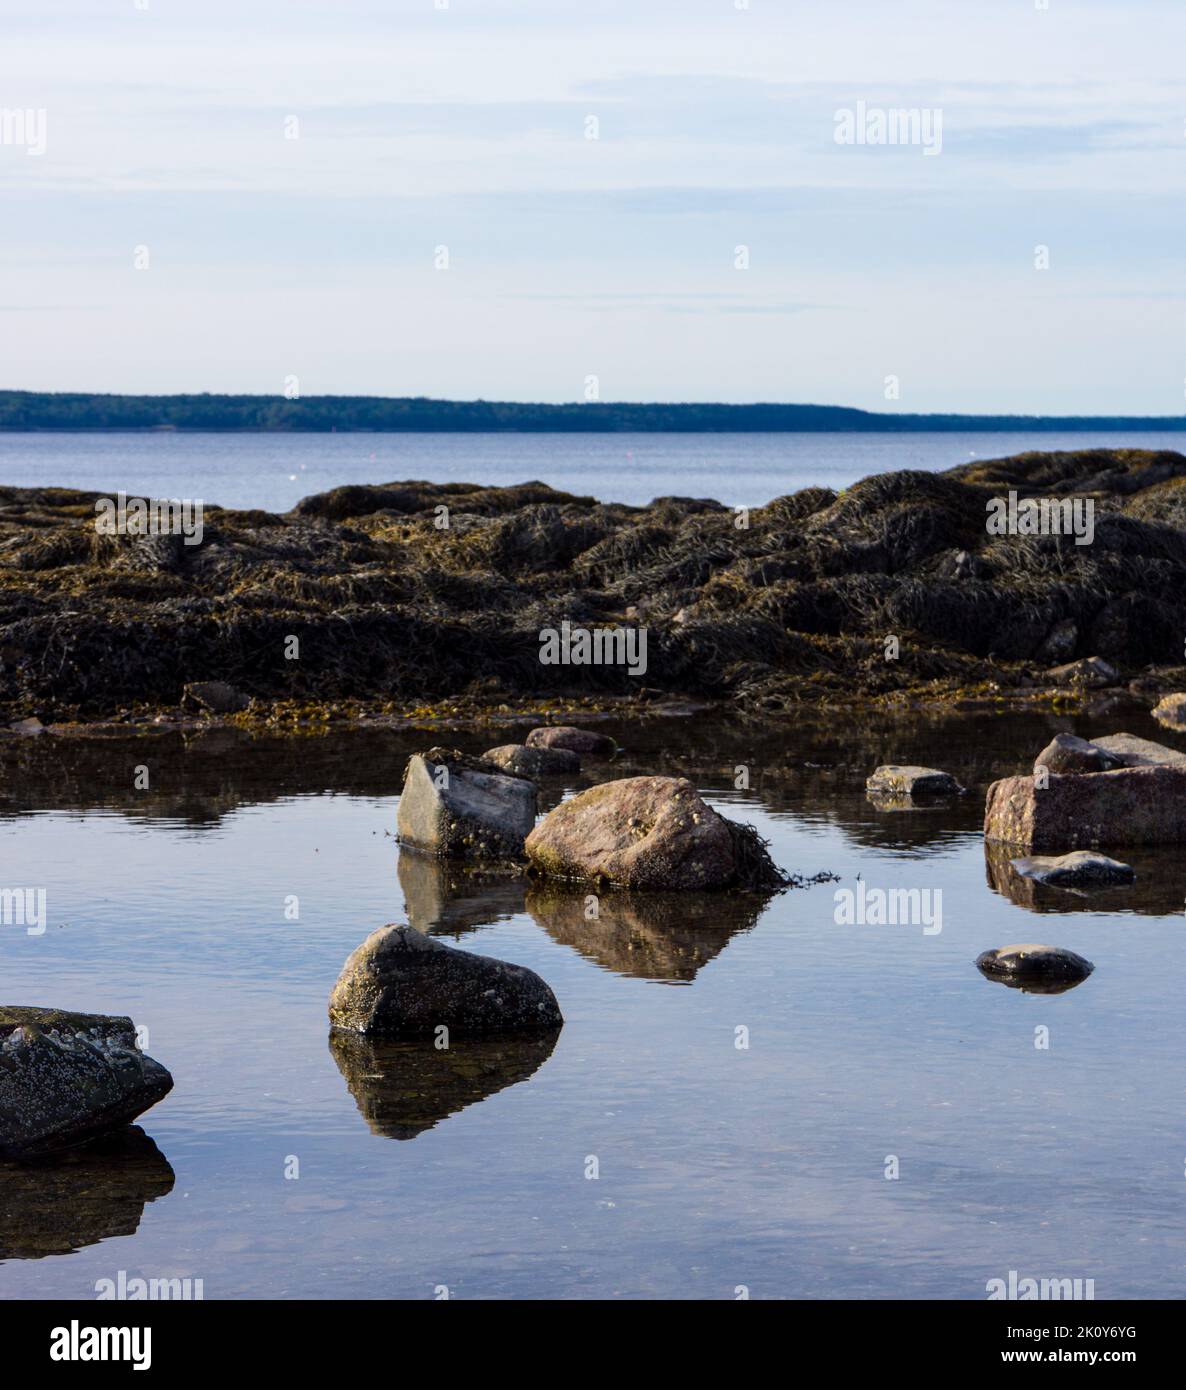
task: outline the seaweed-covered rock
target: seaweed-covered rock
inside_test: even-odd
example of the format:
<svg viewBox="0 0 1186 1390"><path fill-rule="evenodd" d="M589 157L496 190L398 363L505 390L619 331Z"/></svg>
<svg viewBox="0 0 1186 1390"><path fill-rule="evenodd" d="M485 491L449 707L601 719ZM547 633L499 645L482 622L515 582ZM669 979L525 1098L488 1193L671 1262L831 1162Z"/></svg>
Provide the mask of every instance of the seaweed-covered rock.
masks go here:
<svg viewBox="0 0 1186 1390"><path fill-rule="evenodd" d="M526 746L533 748L560 749L595 757L611 757L618 747L612 738L604 734L571 726L547 726L534 729L526 736Z"/></svg>
<svg viewBox="0 0 1186 1390"><path fill-rule="evenodd" d="M0 1006L0 1157L25 1161L78 1145L126 1124L168 1094L174 1084L168 1070L138 1050L134 1026L129 1018L87 1014L32 1007Z"/></svg>
<svg viewBox="0 0 1186 1390"><path fill-rule="evenodd" d="M434 748L409 759L397 812L400 842L435 855L468 858L512 858L521 856L525 839L536 819L538 792L533 781L497 771L493 765L448 749Z"/></svg>
<svg viewBox="0 0 1186 1390"><path fill-rule="evenodd" d="M551 776L575 773L582 769L579 754L563 747L518 745L509 744L491 748L482 754L483 760L515 775L524 777Z"/></svg>
<svg viewBox="0 0 1186 1390"><path fill-rule="evenodd" d="M1089 961L1068 949L1033 943L1011 945L982 953L976 960L977 967L986 975L1021 984L1068 984L1080 982L1093 972L1095 966Z"/></svg>
<svg viewBox="0 0 1186 1390"><path fill-rule="evenodd" d="M1101 854L1088 851L1074 851L1061 856L1032 856L1010 860L1011 867L1017 874L1051 886L1071 888L1124 885L1135 881L1135 872L1131 866Z"/></svg>
<svg viewBox="0 0 1186 1390"><path fill-rule="evenodd" d="M433 1039L441 1026L462 1035L558 1028L564 1022L553 991L535 972L517 965L443 945L408 926L387 925L372 933L348 958L329 998L329 1016L332 1026L371 1036Z"/></svg>
<svg viewBox="0 0 1186 1390"><path fill-rule="evenodd" d="M1105 749L1074 735L1062 733L1056 735L1035 759L1034 768L1044 767L1050 772L1056 774L1077 774L1107 771L1122 764L1120 758Z"/></svg>
<svg viewBox="0 0 1186 1390"><path fill-rule="evenodd" d="M590 881L602 880L628 888L655 890L685 889L770 888L785 886L785 876L775 867L756 831L726 820L705 803L689 779L645 775L601 784L582 792L553 810L538 824L526 841L526 852L533 867L547 876Z"/></svg>

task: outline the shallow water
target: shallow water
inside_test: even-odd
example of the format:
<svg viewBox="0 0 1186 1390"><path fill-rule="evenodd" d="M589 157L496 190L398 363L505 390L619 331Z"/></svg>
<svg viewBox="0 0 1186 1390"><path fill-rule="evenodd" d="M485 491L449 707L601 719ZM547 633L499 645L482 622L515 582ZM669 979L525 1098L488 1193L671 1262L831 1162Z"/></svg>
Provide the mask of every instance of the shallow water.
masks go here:
<svg viewBox="0 0 1186 1390"><path fill-rule="evenodd" d="M1183 450L1183 433L1080 431L1063 433L1035 432L735 434L384 434L349 432L331 434L103 433L0 433L0 483L197 499L225 506L287 511L302 497L347 483L377 483L409 479L506 485L537 479L561 490L641 506L668 493L714 498L732 505L756 506L810 485L842 489L871 474L900 469L940 470L977 459L1001 458L1024 451L1102 447Z"/></svg>
<svg viewBox="0 0 1186 1390"><path fill-rule="evenodd" d="M625 744L615 774L663 770L691 775L723 812L758 824L784 868L842 878L754 905L743 898L607 899L595 925L558 892L400 857L391 835L404 756L437 736L360 733L268 744L223 735L130 742L9 741L0 747L0 833L6 886L45 886L50 926L42 937L0 926L4 1001L131 1014L177 1085L120 1152L84 1155L50 1169L0 1169L0 1297L92 1298L99 1279L201 1278L205 1297L435 1297L622 1297L855 1297L984 1298L988 1279L1020 1275L1094 1279L1096 1297L1181 1297L1186 1290L1182 1077L1186 1048L1180 981L1186 869L1177 850L1140 855L1136 888L1014 901L993 888L979 830L986 782L1022 769L1059 728L1095 734L1122 729L1175 741L1129 712L1082 720L1026 715L801 720L775 727L695 717L607 727ZM459 1048L447 1057L412 1047L330 1046L325 999L346 955L378 924L408 919L469 949L529 965L553 985L567 1020L558 1037ZM1032 939L1072 948L1096 962L1094 976L1061 996L1029 995L983 979L972 962L982 949ZM863 778L880 761L921 761L950 769L972 790L943 809L880 813L864 798ZM942 928L836 925L834 892L865 885L942 890ZM475 750L509 738L502 730L455 740ZM132 790L135 765L150 766L151 791ZM299 897L299 921L285 921L286 896ZM736 766L750 767L750 788L734 788Z"/></svg>

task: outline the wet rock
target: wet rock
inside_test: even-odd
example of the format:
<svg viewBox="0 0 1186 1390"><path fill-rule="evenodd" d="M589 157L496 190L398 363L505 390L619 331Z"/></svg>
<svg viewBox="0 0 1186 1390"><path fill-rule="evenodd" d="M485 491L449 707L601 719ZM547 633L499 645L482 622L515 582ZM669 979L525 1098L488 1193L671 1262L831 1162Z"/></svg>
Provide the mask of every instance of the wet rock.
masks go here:
<svg viewBox="0 0 1186 1390"><path fill-rule="evenodd" d="M1163 697L1152 711L1154 718L1169 727L1177 729L1186 729L1186 693L1171 693Z"/></svg>
<svg viewBox="0 0 1186 1390"><path fill-rule="evenodd" d="M1071 734L1059 733L1042 751L1035 760L1034 769L1045 766L1053 774L1080 774L1107 771L1123 764L1121 759L1104 748Z"/></svg>
<svg viewBox="0 0 1186 1390"><path fill-rule="evenodd" d="M990 785L986 796L985 837L1040 852L1086 849L1102 844L1127 845L1181 843L1186 840L1186 766L1157 764L1125 767L1088 776L1051 777L1048 787L1038 788L1032 776L1005 778Z"/></svg>
<svg viewBox="0 0 1186 1390"><path fill-rule="evenodd" d="M976 965L985 976L1022 987L1053 986L1056 990L1076 984L1087 978L1094 970L1093 964L1070 950L1046 945L1031 943L1012 945L984 952L976 959Z"/></svg>
<svg viewBox="0 0 1186 1390"><path fill-rule="evenodd" d="M964 789L951 774L936 769L912 765L883 765L878 767L866 781L867 791L873 796L897 799L904 798L925 798L963 794Z"/></svg>
<svg viewBox="0 0 1186 1390"><path fill-rule="evenodd" d="M330 1030L329 1048L367 1125L376 1136L409 1141L451 1115L530 1078L551 1055L559 1035L559 1028L521 1034L452 1039L448 1048L437 1048L434 1043L374 1040L339 1029Z"/></svg>
<svg viewBox="0 0 1186 1390"><path fill-rule="evenodd" d="M534 824L537 810L537 788L531 780L496 771L493 765L449 749L434 748L409 759L398 807L397 819L400 842L430 854L467 858L514 858L522 855L525 838Z"/></svg>
<svg viewBox="0 0 1186 1390"><path fill-rule="evenodd" d="M1055 685L1073 687L1100 688L1116 684L1120 678L1115 668L1098 656L1092 656L1055 667L1046 673L1047 679Z"/></svg>
<svg viewBox="0 0 1186 1390"><path fill-rule="evenodd" d="M785 879L770 859L756 830L727 821L704 803L692 782L683 778L644 776L604 783L584 791L551 811L528 836L525 848L533 867L543 874L561 878L608 882L631 888L651 890L712 890L730 887L771 888L783 886Z"/></svg>
<svg viewBox="0 0 1186 1390"><path fill-rule="evenodd" d="M527 747L539 748L564 749L578 754L596 757L611 757L618 747L614 740L607 735L571 726L550 726L532 729L525 740Z"/></svg>
<svg viewBox="0 0 1186 1390"><path fill-rule="evenodd" d="M1072 888L1077 887L1096 887L1129 884L1135 880L1135 872L1131 866L1098 853L1087 851L1074 851L1061 856L1033 856L1011 860L1011 866L1017 874L1051 886Z"/></svg>
<svg viewBox="0 0 1186 1390"><path fill-rule="evenodd" d="M199 708L214 714L233 714L247 709L250 704L250 698L223 681L209 681L186 684L183 691L183 704Z"/></svg>
<svg viewBox="0 0 1186 1390"><path fill-rule="evenodd" d="M552 990L536 973L524 967L446 946L408 926L388 925L371 934L348 958L329 998L329 1016L332 1026L372 1036L435 1039L437 1029L444 1025L451 1034L466 1035L559 1028L564 1021Z"/></svg>
<svg viewBox="0 0 1186 1390"><path fill-rule="evenodd" d="M168 1070L138 1050L131 1019L30 1007L0 1006L0 1158L26 1161L78 1145L123 1126L168 1094L174 1084Z"/></svg>
<svg viewBox="0 0 1186 1390"><path fill-rule="evenodd" d="M107 1239L135 1235L146 1205L172 1191L175 1173L154 1142L139 1127L125 1126L89 1143L35 1163L0 1162L0 1260L29 1259L68 1254Z"/></svg>
<svg viewBox="0 0 1186 1390"><path fill-rule="evenodd" d="M580 772L581 767L580 755L564 747L518 745L509 744L495 747L482 754L482 759L517 776L529 777L562 775Z"/></svg>

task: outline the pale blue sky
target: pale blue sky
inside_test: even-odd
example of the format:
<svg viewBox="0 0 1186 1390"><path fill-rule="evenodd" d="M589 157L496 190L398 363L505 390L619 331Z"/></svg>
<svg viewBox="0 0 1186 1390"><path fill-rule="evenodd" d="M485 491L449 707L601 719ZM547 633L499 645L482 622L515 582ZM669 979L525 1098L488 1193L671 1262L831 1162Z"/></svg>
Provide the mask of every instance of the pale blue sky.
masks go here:
<svg viewBox="0 0 1186 1390"><path fill-rule="evenodd" d="M1186 276L1183 272L1186 12L1180 4L1068 0L907 0L902 4L700 0L451 0L439 11L432 0L243 0L38 0L37 6L1 0L0 108L46 110L46 154L0 143L0 386L73 390L281 392L292 374L303 391L574 401L595 375L603 399L819 400L874 409L1179 414L1186 408ZM834 113L857 105L942 111L943 151L836 144ZM886 376L901 379L900 402L884 400ZM1050 269L1034 270L1036 246L1049 246ZM135 247L148 246L150 269L134 270ZM433 269L436 247L449 247L449 269ZM749 247L749 270L733 268L739 245ZM284 139L289 116L300 119L300 139Z"/></svg>

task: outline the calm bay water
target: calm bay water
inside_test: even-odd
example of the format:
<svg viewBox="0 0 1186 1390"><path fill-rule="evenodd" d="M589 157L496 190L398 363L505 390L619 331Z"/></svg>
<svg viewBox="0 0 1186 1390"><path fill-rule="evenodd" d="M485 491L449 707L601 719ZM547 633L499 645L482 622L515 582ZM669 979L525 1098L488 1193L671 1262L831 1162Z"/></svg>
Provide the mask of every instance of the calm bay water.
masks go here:
<svg viewBox="0 0 1186 1390"><path fill-rule="evenodd" d="M457 1297L736 1297L897 1297L983 1299L988 1279L1021 1275L1094 1278L1097 1296L1180 1298L1186 1291L1181 1084L1186 1052L1180 981L1186 869L1175 851L1137 857L1138 885L1086 898L1052 890L1015 901L992 886L979 830L986 782L1025 767L1054 731L1157 733L1144 716L1071 721L1042 715L801 721L773 728L697 717L606 726L624 745L610 776L665 770L691 776L722 812L758 825L781 866L802 873L833 870L843 881L789 892L764 904L701 896L613 905L587 925L564 895L401 858L392 838L402 761L433 735L356 733L284 743L226 736L84 743L44 737L0 743L0 847L8 881L47 887L50 929L41 938L0 927L5 1000L131 1014L177 1082L173 1093L140 1121L148 1137L133 1155L35 1171L0 1167L0 1297L92 1298L98 1279L200 1277L207 1297L430 1297L443 1284ZM567 1020L557 1039L465 1051L331 1049L325 1000L346 955L378 924L408 920L465 948L529 965L553 985ZM1059 996L1028 995L982 979L972 963L982 949L1031 939L1073 948L1098 966L1083 985ZM864 797L864 776L880 761L926 761L952 770L971 792L945 810L877 812ZM833 894L860 876L868 886L942 889L942 928L836 925ZM475 751L509 736L502 730L456 740ZM152 767L151 791L132 790L133 766ZM751 789L733 788L736 764L752 767ZM299 897L299 921L285 920L286 896ZM550 791L550 804L590 779Z"/></svg>
<svg viewBox="0 0 1186 1390"><path fill-rule="evenodd" d="M755 506L812 484L841 489L870 474L897 469L940 470L979 458L998 458L1023 451L1112 447L1183 450L1186 434L1034 433L786 434L216 434L210 433L0 434L0 483L23 486L57 485L102 492L195 498L225 506L286 511L302 497L343 484L418 479L504 485L537 479L562 490L640 506L661 495L709 496L733 505Z"/></svg>

